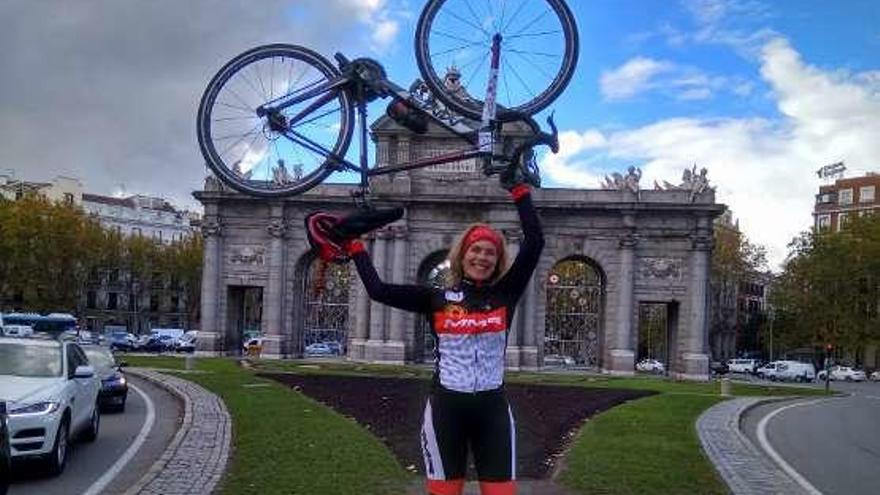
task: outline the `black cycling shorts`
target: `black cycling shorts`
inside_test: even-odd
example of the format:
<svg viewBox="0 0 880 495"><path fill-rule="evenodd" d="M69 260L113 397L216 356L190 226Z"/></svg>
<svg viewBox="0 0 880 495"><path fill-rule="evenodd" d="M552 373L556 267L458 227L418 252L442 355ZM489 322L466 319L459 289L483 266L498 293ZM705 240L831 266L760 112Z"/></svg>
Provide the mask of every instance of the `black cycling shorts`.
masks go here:
<svg viewBox="0 0 880 495"><path fill-rule="evenodd" d="M494 390L474 393L466 393L451 391L438 386L430 395L425 408L421 433L421 441L426 473L428 480L448 480L463 479L466 475L468 446L472 452L479 481L510 481L515 479L516 470L515 425L513 416L502 388Z"/></svg>

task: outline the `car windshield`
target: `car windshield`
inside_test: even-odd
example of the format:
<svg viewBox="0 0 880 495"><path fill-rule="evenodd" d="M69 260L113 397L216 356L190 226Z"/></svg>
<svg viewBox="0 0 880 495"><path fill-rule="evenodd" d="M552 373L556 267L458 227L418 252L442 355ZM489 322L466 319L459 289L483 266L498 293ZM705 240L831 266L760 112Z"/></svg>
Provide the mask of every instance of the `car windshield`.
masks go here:
<svg viewBox="0 0 880 495"><path fill-rule="evenodd" d="M115 362L113 356L109 351L103 349L89 348L84 349L90 364L95 367L100 368L110 368L115 367Z"/></svg>
<svg viewBox="0 0 880 495"><path fill-rule="evenodd" d="M61 346L55 346L33 345L14 343L0 343L0 375L9 375L25 377L61 377L63 368Z"/></svg>

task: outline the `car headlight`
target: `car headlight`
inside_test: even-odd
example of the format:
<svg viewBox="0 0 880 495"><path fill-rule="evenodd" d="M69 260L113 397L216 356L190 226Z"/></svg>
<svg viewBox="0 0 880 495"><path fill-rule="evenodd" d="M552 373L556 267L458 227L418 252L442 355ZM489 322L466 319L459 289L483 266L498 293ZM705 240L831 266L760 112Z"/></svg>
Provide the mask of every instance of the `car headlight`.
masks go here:
<svg viewBox="0 0 880 495"><path fill-rule="evenodd" d="M24 405L13 405L10 409L8 414L12 417L18 416L41 415L50 414L58 410L60 403L53 401L43 401Z"/></svg>
<svg viewBox="0 0 880 495"><path fill-rule="evenodd" d="M126 384L126 380L123 375L119 374L120 375L115 375L109 378L105 379L103 383L106 385L117 386L121 386Z"/></svg>

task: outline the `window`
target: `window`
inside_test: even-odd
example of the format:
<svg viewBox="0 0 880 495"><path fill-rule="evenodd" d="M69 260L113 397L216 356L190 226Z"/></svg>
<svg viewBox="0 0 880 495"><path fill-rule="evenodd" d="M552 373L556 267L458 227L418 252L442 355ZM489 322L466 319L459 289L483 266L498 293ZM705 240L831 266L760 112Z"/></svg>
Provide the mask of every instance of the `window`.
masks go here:
<svg viewBox="0 0 880 495"><path fill-rule="evenodd" d="M844 227L847 221L848 214L846 213L841 213L838 215L838 219L837 230L839 231Z"/></svg>
<svg viewBox="0 0 880 495"><path fill-rule="evenodd" d="M825 204L832 203L833 201L833 194L831 193L822 193L817 196L817 204Z"/></svg>
<svg viewBox="0 0 880 495"><path fill-rule="evenodd" d="M853 203L853 189L844 189L839 191L838 196L838 204L843 205L848 205Z"/></svg>
<svg viewBox="0 0 880 495"><path fill-rule="evenodd" d="M63 198L64 203L67 205L73 205L74 203L74 195L71 193L64 193Z"/></svg>
<svg viewBox="0 0 880 495"><path fill-rule="evenodd" d="M830 228L831 224L831 219L830 215L827 214L823 215L819 215L817 218L817 229L825 229Z"/></svg>
<svg viewBox="0 0 880 495"><path fill-rule="evenodd" d="M179 306L179 296L175 294L176 295L172 295L170 299L171 303L171 311L172 311L176 312L180 310Z"/></svg>
<svg viewBox="0 0 880 495"><path fill-rule="evenodd" d="M136 297L134 293L129 293L128 302L128 310L131 311L135 311L136 309Z"/></svg>
<svg viewBox="0 0 880 495"><path fill-rule="evenodd" d="M109 275L109 280L111 283L115 283L119 281L119 269L111 269Z"/></svg>
<svg viewBox="0 0 880 495"><path fill-rule="evenodd" d="M874 202L875 198L875 186L865 186L860 188L859 193L859 203L867 203Z"/></svg>
<svg viewBox="0 0 880 495"><path fill-rule="evenodd" d="M95 291L88 291L87 294L87 308L90 309L96 309L97 295Z"/></svg>
<svg viewBox="0 0 880 495"><path fill-rule="evenodd" d="M107 309L109 310L113 310L117 309L117 293L113 292L112 292L108 294Z"/></svg>

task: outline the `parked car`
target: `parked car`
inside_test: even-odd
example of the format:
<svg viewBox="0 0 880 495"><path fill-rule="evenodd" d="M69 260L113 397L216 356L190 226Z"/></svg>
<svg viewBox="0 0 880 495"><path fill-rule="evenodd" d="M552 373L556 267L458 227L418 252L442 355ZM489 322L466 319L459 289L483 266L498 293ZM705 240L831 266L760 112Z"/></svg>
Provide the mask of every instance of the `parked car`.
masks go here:
<svg viewBox="0 0 880 495"><path fill-rule="evenodd" d="M186 333L181 337L174 342L174 348L175 352L181 352L192 353L196 351L197 334L194 330Z"/></svg>
<svg viewBox="0 0 880 495"><path fill-rule="evenodd" d="M759 366L757 359L730 359L727 363L730 373L742 373L755 374Z"/></svg>
<svg viewBox="0 0 880 495"><path fill-rule="evenodd" d="M811 382L816 379L816 371L813 363L806 363L795 361L780 361L777 366L775 377L776 379L788 381Z"/></svg>
<svg viewBox="0 0 880 495"><path fill-rule="evenodd" d="M568 367L575 366L576 362L574 358L570 356L561 354L545 354L543 360L543 366L548 367Z"/></svg>
<svg viewBox="0 0 880 495"><path fill-rule="evenodd" d="M3 328L3 335L10 337L28 337L33 335L34 331L32 326L26 325L5 325Z"/></svg>
<svg viewBox="0 0 880 495"><path fill-rule="evenodd" d="M830 374L830 380L835 381L852 381L859 382L867 380L865 372L848 366L835 365L831 367ZM823 370L817 373L817 380L824 381L826 378L826 370Z"/></svg>
<svg viewBox="0 0 880 495"><path fill-rule="evenodd" d="M99 401L103 411L111 411L124 412L128 391L127 379L122 371L122 363L118 364L110 350L102 346L91 345L83 347L90 364L95 370L97 375L101 382L101 389L99 395Z"/></svg>
<svg viewBox="0 0 880 495"><path fill-rule="evenodd" d="M139 350L146 352L164 352L173 350L174 337L170 335L151 335Z"/></svg>
<svg viewBox="0 0 880 495"><path fill-rule="evenodd" d="M37 457L43 460L51 474L56 475L63 471L67 462L70 439L78 435L85 441L94 441L97 437L100 424L100 410L98 400L100 383L82 348L76 342L39 339L0 338L0 396L7 400L9 433L11 440L11 457L15 459Z"/></svg>
<svg viewBox="0 0 880 495"><path fill-rule="evenodd" d="M870 374L869 379L872 381L880 381L880 370L876 370Z"/></svg>
<svg viewBox="0 0 880 495"><path fill-rule="evenodd" d="M720 361L712 361L710 364L710 373L714 375L723 375L729 373L729 368L726 362Z"/></svg>
<svg viewBox="0 0 880 495"><path fill-rule="evenodd" d="M330 356L335 355L333 348L326 343L322 342L307 345L305 348L305 356Z"/></svg>
<svg viewBox="0 0 880 495"><path fill-rule="evenodd" d="M647 372L657 374L661 374L665 372L665 365L658 360L651 358L646 358L639 361L636 365L636 371Z"/></svg>
<svg viewBox="0 0 880 495"><path fill-rule="evenodd" d="M109 346L111 350L116 351L130 352L137 349L137 339L133 334L126 332L115 332L108 335Z"/></svg>
<svg viewBox="0 0 880 495"><path fill-rule="evenodd" d="M778 376L777 376L780 371L780 361L773 361L765 364L757 368L755 372L756 376L762 379L767 379L773 381L777 380Z"/></svg>

